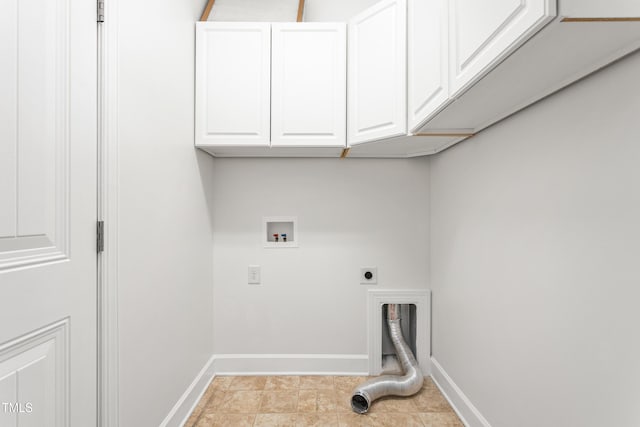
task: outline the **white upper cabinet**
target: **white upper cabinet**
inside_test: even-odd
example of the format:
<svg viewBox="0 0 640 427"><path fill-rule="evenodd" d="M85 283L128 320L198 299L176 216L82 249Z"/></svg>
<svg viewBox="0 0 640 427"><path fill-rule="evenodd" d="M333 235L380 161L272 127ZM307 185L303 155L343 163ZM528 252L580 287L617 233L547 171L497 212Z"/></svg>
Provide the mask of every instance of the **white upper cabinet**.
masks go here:
<svg viewBox="0 0 640 427"><path fill-rule="evenodd" d="M197 24L196 53L196 146L216 156L315 157L406 157L434 154L478 132L628 54L640 49L640 0L381 0L344 24L322 23L284 23L202 22Z"/></svg>
<svg viewBox="0 0 640 427"><path fill-rule="evenodd" d="M196 145L203 146L221 145L252 146L268 146L270 135L270 61L271 23L240 23L198 22L196 29L196 105L195 135Z"/></svg>
<svg viewBox="0 0 640 427"><path fill-rule="evenodd" d="M325 146L346 147L346 25L341 23L273 23L272 28L272 83L271 106L271 146Z"/></svg>
<svg viewBox="0 0 640 427"><path fill-rule="evenodd" d="M450 0L450 24L450 98L444 107L432 112L418 132L422 134L474 134L603 67L621 57L640 48L640 2L624 0L558 0L531 0L489 0L482 2L467 0Z"/></svg>
<svg viewBox="0 0 640 427"><path fill-rule="evenodd" d="M449 47L448 38L448 0L408 0L408 123L410 131L415 131L427 118L431 113L435 111L449 99L448 70Z"/></svg>
<svg viewBox="0 0 640 427"><path fill-rule="evenodd" d="M348 58L348 143L351 145L406 134L407 127L406 98L406 0L383 0L350 20L349 25Z"/></svg>
<svg viewBox="0 0 640 427"><path fill-rule="evenodd" d="M450 92L454 97L476 78L495 65L508 53L519 46L554 17L556 12L556 0L449 0L450 6L449 16L450 46Z"/></svg>

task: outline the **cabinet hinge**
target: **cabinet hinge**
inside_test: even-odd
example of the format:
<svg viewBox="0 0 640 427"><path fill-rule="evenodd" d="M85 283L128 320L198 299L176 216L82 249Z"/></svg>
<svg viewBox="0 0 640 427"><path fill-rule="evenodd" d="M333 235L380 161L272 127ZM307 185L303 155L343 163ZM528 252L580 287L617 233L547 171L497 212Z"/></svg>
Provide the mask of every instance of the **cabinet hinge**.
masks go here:
<svg viewBox="0 0 640 427"><path fill-rule="evenodd" d="M97 22L100 23L104 22L104 0L97 0Z"/></svg>
<svg viewBox="0 0 640 427"><path fill-rule="evenodd" d="M96 230L97 234L96 245L97 253L100 253L104 251L104 221L98 221L97 224L97 228Z"/></svg>

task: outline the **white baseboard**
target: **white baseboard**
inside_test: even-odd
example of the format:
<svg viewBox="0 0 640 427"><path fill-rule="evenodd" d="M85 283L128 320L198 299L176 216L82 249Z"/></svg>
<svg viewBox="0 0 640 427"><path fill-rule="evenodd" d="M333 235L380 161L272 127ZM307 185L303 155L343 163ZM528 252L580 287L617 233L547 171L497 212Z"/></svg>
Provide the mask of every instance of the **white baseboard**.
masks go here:
<svg viewBox="0 0 640 427"><path fill-rule="evenodd" d="M214 356L212 356L205 365L190 385L171 410L159 427L182 427L199 401L214 377Z"/></svg>
<svg viewBox="0 0 640 427"><path fill-rule="evenodd" d="M472 403L469 399L454 382L434 357L431 357L432 379L458 415L466 427L492 427L489 423Z"/></svg>
<svg viewBox="0 0 640 427"><path fill-rule="evenodd" d="M368 356L363 354L254 354L219 354L214 356L216 375L368 375Z"/></svg>

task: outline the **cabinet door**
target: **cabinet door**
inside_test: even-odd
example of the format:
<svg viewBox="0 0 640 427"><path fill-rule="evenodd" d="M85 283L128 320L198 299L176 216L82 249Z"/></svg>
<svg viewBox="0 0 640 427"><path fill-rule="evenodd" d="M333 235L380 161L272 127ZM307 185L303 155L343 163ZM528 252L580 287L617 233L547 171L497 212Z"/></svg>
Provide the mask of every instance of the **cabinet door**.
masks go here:
<svg viewBox="0 0 640 427"><path fill-rule="evenodd" d="M448 55L449 51L448 38L448 0L408 0L408 119L409 127L412 132L449 99L448 74Z"/></svg>
<svg viewBox="0 0 640 427"><path fill-rule="evenodd" d="M348 144L356 144L406 134L406 0L383 0L350 20L349 25L348 64Z"/></svg>
<svg viewBox="0 0 640 427"><path fill-rule="evenodd" d="M450 91L455 96L501 60L551 20L555 13L555 0L450 0Z"/></svg>
<svg viewBox="0 0 640 427"><path fill-rule="evenodd" d="M272 77L271 146L346 146L346 24L302 23L274 23L272 27Z"/></svg>
<svg viewBox="0 0 640 427"><path fill-rule="evenodd" d="M269 146L270 135L270 23L240 23L198 22L196 28L196 104L195 137L196 145L207 146L216 145Z"/></svg>

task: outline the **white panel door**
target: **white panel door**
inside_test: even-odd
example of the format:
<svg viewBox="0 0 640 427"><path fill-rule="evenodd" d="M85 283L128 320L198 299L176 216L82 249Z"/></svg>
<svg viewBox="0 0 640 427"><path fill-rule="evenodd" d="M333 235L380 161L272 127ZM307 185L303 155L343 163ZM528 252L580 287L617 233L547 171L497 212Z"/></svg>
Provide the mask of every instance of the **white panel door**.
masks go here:
<svg viewBox="0 0 640 427"><path fill-rule="evenodd" d="M272 73L271 146L346 146L346 25L339 23L273 23L272 28Z"/></svg>
<svg viewBox="0 0 640 427"><path fill-rule="evenodd" d="M431 115L449 99L448 74L448 56L449 52L448 35L448 0L408 0L408 122L409 128L413 133Z"/></svg>
<svg viewBox="0 0 640 427"><path fill-rule="evenodd" d="M383 0L350 20L349 25L348 58L348 141L350 145L406 134L407 127L406 100L406 0Z"/></svg>
<svg viewBox="0 0 640 427"><path fill-rule="evenodd" d="M95 3L82 0L4 0L0 17L0 427L42 427L90 426L96 423L96 247L96 111L97 73Z"/></svg>
<svg viewBox="0 0 640 427"><path fill-rule="evenodd" d="M198 22L196 26L196 98L195 142L197 146L268 146L270 137L270 23L238 23Z"/></svg>
<svg viewBox="0 0 640 427"><path fill-rule="evenodd" d="M552 19L556 12L556 0L490 0L486 1L468 0L450 0L449 24L450 28L450 91L454 97L458 94L530 37Z"/></svg>

